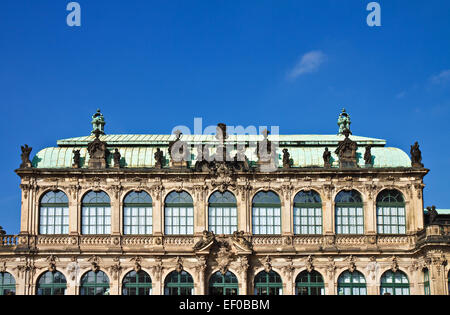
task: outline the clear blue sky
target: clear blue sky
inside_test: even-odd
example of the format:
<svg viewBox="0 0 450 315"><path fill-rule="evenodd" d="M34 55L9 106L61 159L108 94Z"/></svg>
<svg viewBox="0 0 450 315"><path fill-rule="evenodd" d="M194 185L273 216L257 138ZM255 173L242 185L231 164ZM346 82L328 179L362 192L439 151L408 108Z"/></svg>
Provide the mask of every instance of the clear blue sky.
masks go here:
<svg viewBox="0 0 450 315"><path fill-rule="evenodd" d="M382 12L382 28L369 28L366 23L368 1L296 0L164 0L80 0L83 26L71 28L66 25L66 0L1 0L0 5L0 102L1 106L0 201L0 223L10 234L19 232L20 210L19 178L13 171L20 165L20 146L26 143L33 147L32 155L44 147L56 145L56 140L89 134L91 116L99 106L107 119L106 133L170 133L174 126L182 124L192 126L194 117L202 117L205 125L224 122L230 125L278 125L282 134L336 134L338 113L344 105L352 116L352 132L357 135L386 139L389 146L399 147L408 152L414 140L421 144L425 166L432 170L426 178L425 204L450 209L450 125L450 0L412 1L398 0L380 1Z"/></svg>

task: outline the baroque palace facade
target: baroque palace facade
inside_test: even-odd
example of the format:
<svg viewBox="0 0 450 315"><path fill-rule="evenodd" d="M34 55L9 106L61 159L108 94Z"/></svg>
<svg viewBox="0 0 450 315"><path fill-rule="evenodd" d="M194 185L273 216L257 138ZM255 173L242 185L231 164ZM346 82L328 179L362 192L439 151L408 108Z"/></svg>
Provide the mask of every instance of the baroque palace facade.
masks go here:
<svg viewBox="0 0 450 315"><path fill-rule="evenodd" d="M22 146L22 166L15 172L20 176L22 196L20 235L0 235L0 294L141 295L274 295L311 295L448 294L449 226L437 221L435 210L431 208L429 223L424 223L423 178L429 171L423 167L418 143L411 147L411 158L400 149L386 147L386 141L350 135L350 116L344 111L339 115L339 135L264 135L228 135L226 126L219 123L216 135L104 135L104 116L99 111L92 117L93 130L90 136L57 141L58 147L43 149L30 161L31 147Z"/></svg>

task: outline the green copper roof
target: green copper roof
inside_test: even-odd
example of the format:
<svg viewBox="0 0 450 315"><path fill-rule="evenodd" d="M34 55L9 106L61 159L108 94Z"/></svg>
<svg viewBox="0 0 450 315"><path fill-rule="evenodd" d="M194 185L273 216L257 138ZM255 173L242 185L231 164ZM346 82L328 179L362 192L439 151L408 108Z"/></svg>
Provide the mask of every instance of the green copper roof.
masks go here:
<svg viewBox="0 0 450 315"><path fill-rule="evenodd" d="M345 138L341 135L281 135L279 136L268 136L271 141L279 141L280 148L277 150L280 168L282 164L282 149L287 148L293 161L293 167L323 167L323 153L326 146L332 153L333 168L338 166L338 158L334 152L339 142ZM155 165L154 154L159 146L168 160L168 142L176 139L174 135L108 135L99 137L102 141L106 141L111 152L116 148L118 148L122 158L124 168L150 168ZM73 150L80 150L82 168L88 167L89 155L87 151L87 144L94 140L94 136L88 136L57 141L58 147L42 149L33 159L33 168L71 168L73 161ZM365 145L372 144L373 168L411 167L411 161L406 153L399 149L385 147L386 141L378 139L354 136L349 137L358 143L359 148L357 152L359 165L364 166ZM203 143L218 143L214 135L185 135L181 139L193 145ZM254 142L262 140L263 136L235 135L230 135L227 141L243 143ZM248 148L246 154L250 161L257 162L255 148ZM196 150L192 149L192 160L196 159ZM231 155L235 154L235 150Z"/></svg>

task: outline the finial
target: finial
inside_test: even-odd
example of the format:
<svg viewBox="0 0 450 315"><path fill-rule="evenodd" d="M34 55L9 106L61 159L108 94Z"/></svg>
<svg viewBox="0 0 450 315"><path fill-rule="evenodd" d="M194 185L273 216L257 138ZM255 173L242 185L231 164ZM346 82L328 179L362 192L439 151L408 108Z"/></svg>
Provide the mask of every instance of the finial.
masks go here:
<svg viewBox="0 0 450 315"><path fill-rule="evenodd" d="M102 114L100 109L97 109L97 111L92 117L92 123L91 121L93 128L91 134L94 135L96 130L100 130L100 134L104 135L105 134L104 130L105 122L103 114Z"/></svg>
<svg viewBox="0 0 450 315"><path fill-rule="evenodd" d="M350 116L346 111L345 108L343 108L341 113L339 116L337 124L338 124L339 128L339 135L343 135L344 134L344 130L348 129L350 132L351 135L350 127L351 123Z"/></svg>

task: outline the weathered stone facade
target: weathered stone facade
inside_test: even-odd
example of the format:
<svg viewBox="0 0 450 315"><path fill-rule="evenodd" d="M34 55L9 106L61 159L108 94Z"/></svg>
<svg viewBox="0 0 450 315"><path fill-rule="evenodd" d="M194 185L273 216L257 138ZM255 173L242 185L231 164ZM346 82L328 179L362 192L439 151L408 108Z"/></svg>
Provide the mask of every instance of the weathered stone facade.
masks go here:
<svg viewBox="0 0 450 315"><path fill-rule="evenodd" d="M9 272L16 279L16 294L35 295L39 277L48 270L58 270L67 280L67 294L79 294L81 277L89 270L102 270L110 279L110 295L122 294L123 276L137 268L146 272L152 278L152 295L164 294L164 281L169 273L175 270L186 270L194 279L194 295L208 294L208 283L211 275L218 271L231 271L238 279L239 295L254 294L254 277L262 270L278 272L282 280L282 295L295 294L295 278L304 270L320 272L324 280L325 294L330 295L338 294L338 277L346 270L356 270L364 275L368 294L380 294L380 278L386 270L401 271L407 276L411 294L421 295L425 293L424 270L429 270L429 288L432 294L448 294L448 267L450 231L449 226L430 225L424 227L423 178L429 170L409 167L359 168L306 168L281 167L275 172L261 172L257 168L252 171L215 172L197 171L192 167L120 168L45 168L27 167L16 170L21 179L22 201L20 234L16 236L0 236L0 272ZM208 229L208 199L216 191L231 191L237 198L237 231L243 231L241 242L232 235L215 235L212 243L204 248L195 247ZM167 195L174 191L184 191L192 195L194 212L194 235L164 235L164 202ZM69 232L65 235L42 235L39 231L39 211L41 197L49 191L63 191L69 199ZM406 234L386 235L377 233L377 196L385 189L401 191L405 199L406 221ZM107 235L82 235L82 199L89 191L105 191L111 199L111 233ZM259 191L274 191L281 199L281 233L277 235L252 235L252 199ZM322 235L296 235L294 231L293 204L297 192L312 190L319 194L322 202L323 231ZM124 235L124 199L131 191L146 191L152 198L153 233L149 235ZM336 234L335 209L335 198L340 191L356 190L363 197L364 233L359 235Z"/></svg>

